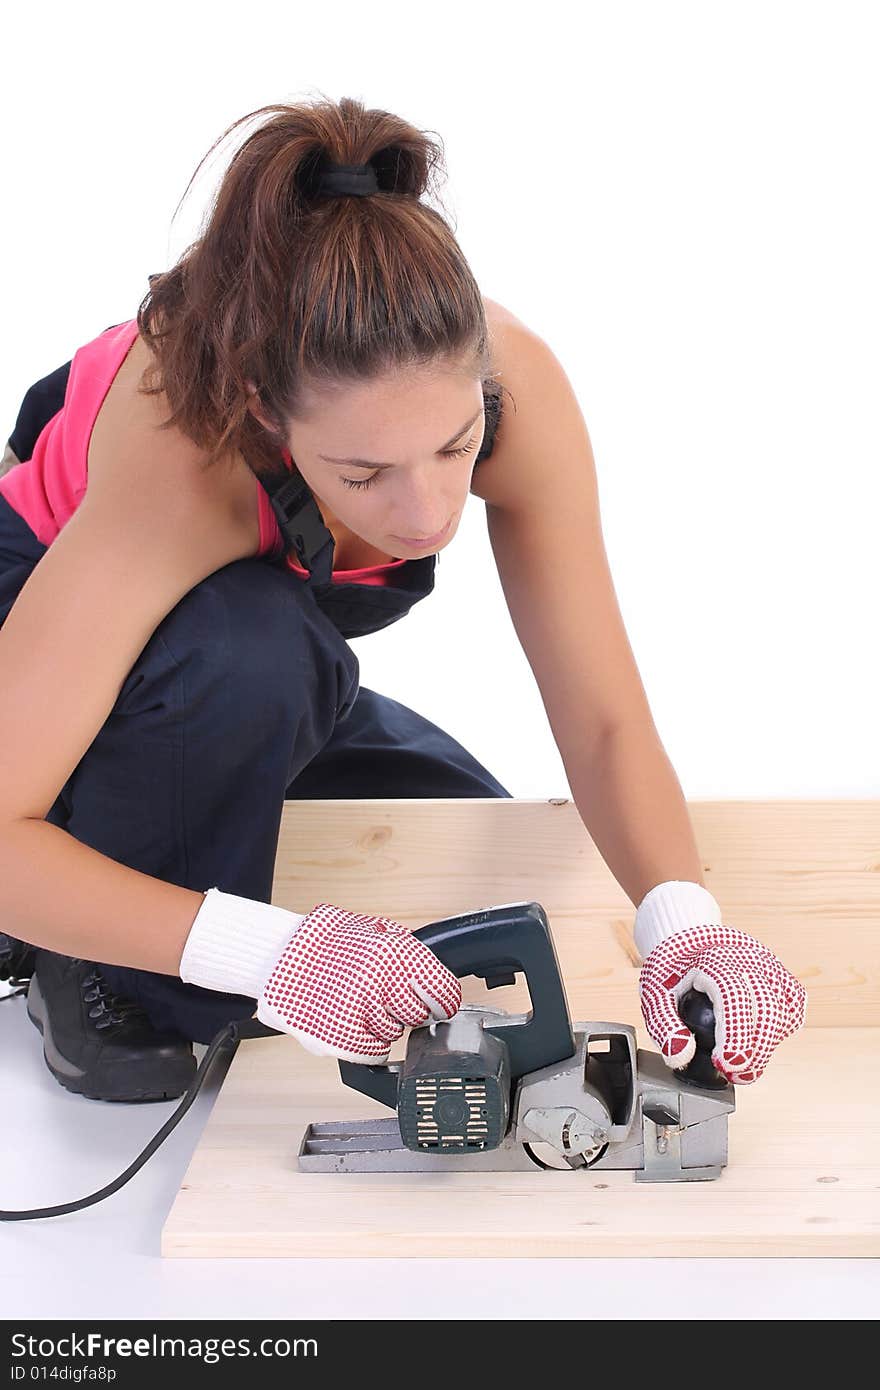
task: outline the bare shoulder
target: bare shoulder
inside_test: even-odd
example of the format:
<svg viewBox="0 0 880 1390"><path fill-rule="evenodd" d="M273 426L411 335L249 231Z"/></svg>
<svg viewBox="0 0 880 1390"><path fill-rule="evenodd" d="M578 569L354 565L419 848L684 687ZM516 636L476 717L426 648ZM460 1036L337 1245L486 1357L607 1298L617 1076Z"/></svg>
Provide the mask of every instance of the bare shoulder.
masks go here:
<svg viewBox="0 0 880 1390"><path fill-rule="evenodd" d="M214 526L229 544L230 560L256 554L259 547L258 483L243 459L234 455L205 470L203 452L178 428L160 428L171 412L164 393L146 394L138 389L153 358L147 343L138 335L116 374L98 412L89 441L87 467L87 495L93 503L96 498L135 507L141 515L150 514L159 525L163 518L195 510ZM205 533L201 525L194 534Z"/></svg>
<svg viewBox="0 0 880 1390"><path fill-rule="evenodd" d="M547 470L553 447L552 436L565 420L568 429L577 428L578 407L564 369L547 342L507 307L484 298L496 379L504 388L499 426L491 454L477 465L472 476L471 492L490 505L510 511L528 506L535 493L537 469Z"/></svg>

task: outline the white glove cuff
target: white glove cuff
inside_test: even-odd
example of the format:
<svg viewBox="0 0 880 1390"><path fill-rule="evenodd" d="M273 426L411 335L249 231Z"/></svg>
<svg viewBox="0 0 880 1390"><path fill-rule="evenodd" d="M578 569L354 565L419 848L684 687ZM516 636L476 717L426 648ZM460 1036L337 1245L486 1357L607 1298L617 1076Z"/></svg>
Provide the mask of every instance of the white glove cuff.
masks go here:
<svg viewBox="0 0 880 1390"><path fill-rule="evenodd" d="M298 929L305 916L270 904L223 892L215 887L206 892L203 903L194 920L181 956L179 975L182 980L213 990L259 998L271 972L291 937Z"/></svg>
<svg viewBox="0 0 880 1390"><path fill-rule="evenodd" d="M633 934L636 947L643 961L656 945L669 936L692 927L709 923L722 925L720 908L713 896L706 888L694 882L673 880L658 884L647 893L638 906Z"/></svg>

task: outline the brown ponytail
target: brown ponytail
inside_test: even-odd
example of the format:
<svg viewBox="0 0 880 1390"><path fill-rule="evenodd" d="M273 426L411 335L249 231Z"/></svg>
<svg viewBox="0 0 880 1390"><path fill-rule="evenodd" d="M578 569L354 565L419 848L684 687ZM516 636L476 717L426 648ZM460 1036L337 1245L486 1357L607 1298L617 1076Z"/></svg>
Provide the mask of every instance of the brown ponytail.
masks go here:
<svg viewBox="0 0 880 1390"><path fill-rule="evenodd" d="M139 388L147 395L164 391L173 412L162 427L177 426L206 452L205 468L236 451L267 481L283 473L284 420L296 415L302 386L368 379L392 369L472 354L475 374L483 377L488 407L500 404L500 384L492 380L487 325L479 288L446 219L421 199L434 188L443 165L441 145L399 117L345 97L337 103L324 99L300 104L266 106L235 121L211 147L206 158L229 133L254 116L271 115L234 153L200 236L167 272L153 277L136 319L156 359L148 370L156 384ZM326 163L373 164L380 191L364 198L316 196L316 180ZM274 428L270 433L248 409L248 381L257 384L261 412Z"/></svg>

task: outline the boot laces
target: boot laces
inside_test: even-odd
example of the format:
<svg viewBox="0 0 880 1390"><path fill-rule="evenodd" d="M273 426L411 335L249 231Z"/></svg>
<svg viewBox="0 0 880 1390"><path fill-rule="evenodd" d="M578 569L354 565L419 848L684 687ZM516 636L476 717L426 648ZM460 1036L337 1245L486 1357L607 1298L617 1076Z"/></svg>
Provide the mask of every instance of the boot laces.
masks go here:
<svg viewBox="0 0 880 1390"><path fill-rule="evenodd" d="M28 958L28 952L35 949L22 942L18 942L4 933L0 933L0 971L6 968L9 973L4 975L0 973L0 978L10 984L10 990L17 994L24 993L34 970L30 969L18 974L11 963L16 953L15 946L20 945L25 948L21 955L21 964Z"/></svg>
<svg viewBox="0 0 880 1390"><path fill-rule="evenodd" d="M91 971L82 979L83 999L92 1005L88 1012L88 1016L95 1021L95 1028L102 1029L120 1023L127 1019L137 1017L147 1018L146 1012L139 1004L113 991L108 982L98 968L93 965ZM74 958L77 963L88 963L79 958Z"/></svg>

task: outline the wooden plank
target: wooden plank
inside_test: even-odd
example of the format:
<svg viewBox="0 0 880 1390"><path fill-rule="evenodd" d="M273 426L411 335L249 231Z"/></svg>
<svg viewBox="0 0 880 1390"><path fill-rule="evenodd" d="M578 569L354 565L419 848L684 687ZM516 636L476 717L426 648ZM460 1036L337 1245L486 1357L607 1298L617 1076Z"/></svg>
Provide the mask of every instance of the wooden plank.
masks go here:
<svg viewBox="0 0 880 1390"><path fill-rule="evenodd" d="M879 1257L880 1248L880 1108L876 1083L880 1029L806 1028L780 1046L760 1082L736 1089L737 1110L729 1119L729 1161L718 1180L672 1184L636 1183L632 1171L541 1171L519 1173L330 1174L298 1171L297 1152L308 1122L363 1118L392 1112L342 1085L335 1061L307 1054L291 1037L256 1039L241 1043L163 1230L161 1254L171 1257L584 1257L607 1256ZM648 1046L647 1035L639 1029L639 1046Z"/></svg>
<svg viewBox="0 0 880 1390"><path fill-rule="evenodd" d="M391 1113L342 1085L335 1060L313 1057L289 1037L250 1040L240 1046L163 1232L162 1251L169 1256L825 1256L880 1256L877 1069L880 1047L880 801L705 801L688 802L708 884L729 923L752 933L772 948L809 989L807 1028L781 1045L758 1084L737 1088L737 1111L729 1120L729 1162L720 1179L705 1183L636 1184L632 1172L300 1174L295 1160L306 1123ZM302 913L321 900L393 917L411 927L458 913L511 902L538 900L548 914L574 1020L612 1020L635 1025L641 1047L652 1047L639 1012L632 906L601 858L569 799L372 799L285 802L272 901ZM463 998L519 1013L530 1005L523 984L491 992L471 978L463 982Z"/></svg>
<svg viewBox="0 0 880 1390"><path fill-rule="evenodd" d="M597 851L571 800L429 799L287 801L284 805L272 902L303 913L323 899L357 911L388 915L412 927L453 914L509 902L538 900L548 914L572 1010L583 1016L638 1024L638 957L631 937L635 910ZM697 801L688 803L708 887L720 905L725 922L754 935L774 951L808 989L808 1026L880 1026L880 800L793 801ZM527 1006L527 991L520 985L505 1007L517 1012ZM481 986L470 980L465 989L466 1000L485 998Z"/></svg>

